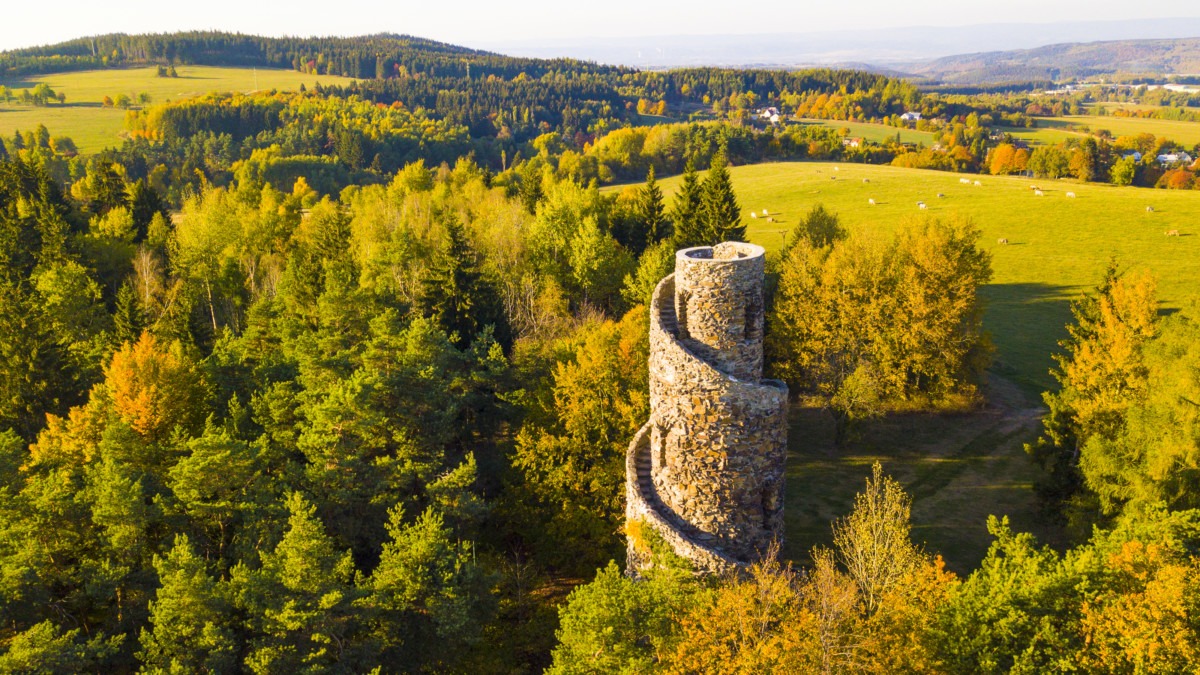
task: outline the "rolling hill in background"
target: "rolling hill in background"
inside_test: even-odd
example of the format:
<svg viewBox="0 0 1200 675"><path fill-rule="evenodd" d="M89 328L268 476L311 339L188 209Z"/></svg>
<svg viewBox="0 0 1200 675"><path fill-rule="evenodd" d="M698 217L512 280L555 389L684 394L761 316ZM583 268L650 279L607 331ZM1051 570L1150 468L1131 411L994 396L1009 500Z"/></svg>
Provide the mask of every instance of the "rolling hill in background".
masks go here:
<svg viewBox="0 0 1200 675"><path fill-rule="evenodd" d="M1048 44L1125 40L1160 40L1200 36L1200 17L1119 21L1084 21L1048 23L1006 22L958 26L900 26L881 29L842 28L835 30L790 30L781 26L769 33L746 35L663 35L572 39L492 40L475 46L511 55L542 58L568 57L651 69L694 66L724 66L735 67L862 66L867 63L876 72L922 63L929 60L958 54L1039 48Z"/></svg>
<svg viewBox="0 0 1200 675"><path fill-rule="evenodd" d="M945 57L922 63L895 67L921 79L952 84L970 84L1037 81L1082 78L1113 74L1200 75L1200 38L1180 39L1107 41L1101 42L1054 44L1030 49L964 54Z"/></svg>

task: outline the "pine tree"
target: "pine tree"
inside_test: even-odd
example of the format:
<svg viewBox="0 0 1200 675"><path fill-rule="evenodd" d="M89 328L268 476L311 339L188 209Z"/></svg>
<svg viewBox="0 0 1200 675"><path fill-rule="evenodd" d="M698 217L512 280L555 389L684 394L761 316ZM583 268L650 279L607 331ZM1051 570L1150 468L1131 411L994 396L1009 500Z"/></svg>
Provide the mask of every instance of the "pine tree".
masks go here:
<svg viewBox="0 0 1200 675"><path fill-rule="evenodd" d="M423 282L422 308L425 315L431 317L449 335L456 346L462 347L472 342L486 326L492 326L495 339L506 348L511 345L511 332L496 290L478 268L474 252L467 242L463 226L455 218L447 221L447 239L439 260L432 266Z"/></svg>
<svg viewBox="0 0 1200 675"><path fill-rule="evenodd" d="M636 211L636 217L644 235L644 241L635 242L637 247L635 252L639 254L647 248L651 247L669 236L670 225L666 217L662 193L655 180L655 171L652 164L648 171L646 183L639 193Z"/></svg>
<svg viewBox="0 0 1200 675"><path fill-rule="evenodd" d="M682 178L682 183L675 199L672 217L675 224L674 235L676 249L685 248L702 244L703 238L701 216L703 192L692 161L688 160Z"/></svg>
<svg viewBox="0 0 1200 675"><path fill-rule="evenodd" d="M702 200L701 215L703 244L712 245L725 241L744 241L746 235L745 228L740 222L740 209L733 191L728 169L727 159L723 150L719 150L714 156L709 170L702 187Z"/></svg>
<svg viewBox="0 0 1200 675"><path fill-rule="evenodd" d="M232 614L222 595L219 583L208 572L205 560L195 553L186 535L178 535L171 551L163 559L155 555L154 566L162 584L150 606L150 629L142 628L140 636L142 650L138 655L146 672L228 672L235 669L237 646L227 622Z"/></svg>
<svg viewBox="0 0 1200 675"><path fill-rule="evenodd" d="M245 611L257 636L252 641L244 664L252 672L336 672L344 664L354 627L354 604L360 595L354 584L355 568L350 551L338 551L312 506L298 493L292 493L286 503L289 512L288 529L274 551L262 555L262 569L252 570L241 563L231 571L232 583L241 610Z"/></svg>

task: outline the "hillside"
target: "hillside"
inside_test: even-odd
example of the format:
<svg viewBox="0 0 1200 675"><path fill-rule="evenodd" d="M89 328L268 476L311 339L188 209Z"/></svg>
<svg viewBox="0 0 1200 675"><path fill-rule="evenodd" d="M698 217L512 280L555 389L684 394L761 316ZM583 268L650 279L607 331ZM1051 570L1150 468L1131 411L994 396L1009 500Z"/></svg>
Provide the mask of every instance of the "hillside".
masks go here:
<svg viewBox="0 0 1200 675"><path fill-rule="evenodd" d="M975 53L950 56L910 66L909 73L932 81L954 84L970 84L1049 80L1056 81L1071 78L1083 78L1115 73L1134 74L1189 74L1200 72L1200 37L1183 39L1133 40L1055 44L1029 49Z"/></svg>
<svg viewBox="0 0 1200 675"><path fill-rule="evenodd" d="M115 34L82 38L58 44L0 52L0 79L39 74L114 67L169 64L285 68L311 73L360 78L392 77L399 74L422 72L444 77L487 76L513 77L524 71L533 78L553 69L596 70L605 72L616 69L562 59L552 60L514 58L411 36L388 34L352 37L275 38L222 32L180 32L176 33L135 35Z"/></svg>

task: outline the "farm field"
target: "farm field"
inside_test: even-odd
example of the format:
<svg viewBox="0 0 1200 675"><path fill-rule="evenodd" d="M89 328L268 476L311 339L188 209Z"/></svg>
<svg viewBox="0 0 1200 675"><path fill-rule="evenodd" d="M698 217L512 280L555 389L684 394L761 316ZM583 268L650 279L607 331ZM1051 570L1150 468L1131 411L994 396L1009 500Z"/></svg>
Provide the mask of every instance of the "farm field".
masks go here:
<svg viewBox="0 0 1200 675"><path fill-rule="evenodd" d="M154 67L61 73L0 82L18 93L45 81L54 91L66 94L66 104L39 107L0 103L0 134L10 135L17 130L26 131L44 123L53 136L70 136L81 152L90 153L119 143L126 111L100 107L105 95L114 98L123 92L135 100L139 93L148 93L153 103L197 97L212 92L267 90L297 90L302 82L308 88L318 82L329 84L347 84L351 79L324 75L311 75L289 70L211 67L203 66L177 66L178 78L159 78Z"/></svg>
<svg viewBox="0 0 1200 675"><path fill-rule="evenodd" d="M889 236L903 220L925 213L937 217L967 216L982 229L982 245L993 254L994 279L982 292L987 304L984 322L998 349L988 381L986 409L966 415L898 415L867 426L860 438L841 450L833 447L831 422L820 411L798 407L794 410L789 465L787 555L803 561L811 545L830 541L829 521L849 512L854 497L877 459L913 496L914 537L945 557L952 570L972 569L988 549L987 515L1009 515L1016 529L1036 532L1044 541L1061 542L1062 534L1039 526L1032 486L1040 470L1027 459L1022 444L1037 438L1041 391L1055 386L1048 372L1070 316L1069 302L1098 281L1108 260L1115 256L1125 268L1149 268L1156 277L1165 309L1181 308L1200 299L1200 194L1009 177L970 176L971 184L963 185L958 174L882 166L799 162L734 167L730 172L752 241L776 251L795 222L818 203L836 212L856 236ZM679 180L674 177L660 181L668 201ZM1029 188L1036 182L1046 195L1038 198ZM1167 229L1180 229L1180 237L1163 236ZM773 214L770 224L760 214L764 207ZM916 202L925 201L929 210L919 212ZM750 209L758 210L759 218L749 219Z"/></svg>
<svg viewBox="0 0 1200 675"><path fill-rule="evenodd" d="M1072 130L1068 127L1087 127L1093 132L1103 129L1108 130L1115 137L1145 133L1151 133L1157 136L1165 137L1189 147L1200 144L1200 123L1182 121L1117 117L1092 115L1080 115L1049 118L1037 118L1038 127L1032 129L1004 127L999 128L1027 142L1039 144L1050 144L1057 143L1069 138L1080 138L1086 136L1085 132Z"/></svg>
<svg viewBox="0 0 1200 675"><path fill-rule="evenodd" d="M932 145L935 137L933 133L893 127L881 124L876 124L835 120L802 118L799 123L807 125L818 125L840 130L848 127L851 136L860 137L873 142L881 142L894 137L899 133L901 142L908 143L922 143L926 145Z"/></svg>

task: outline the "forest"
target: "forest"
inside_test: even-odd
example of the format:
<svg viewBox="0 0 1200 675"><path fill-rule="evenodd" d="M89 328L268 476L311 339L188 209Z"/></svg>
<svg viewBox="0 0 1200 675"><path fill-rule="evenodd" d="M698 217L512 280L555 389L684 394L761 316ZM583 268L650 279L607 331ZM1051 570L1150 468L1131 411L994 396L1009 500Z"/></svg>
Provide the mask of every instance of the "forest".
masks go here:
<svg viewBox="0 0 1200 675"><path fill-rule="evenodd" d="M998 517L986 523L995 541L978 568L957 574L913 540L910 496L877 465L851 510L831 524L834 542L797 561L766 560L743 577L701 578L655 541L656 570L641 581L624 576L624 451L648 414L647 300L679 248L747 238L728 165L767 158L846 157L840 134L825 127L692 122L629 127L631 92L678 104L791 92L808 113L894 115L929 96L898 80L860 73L693 70L646 74L571 62L525 62L408 38L296 41L209 34L170 36L111 36L0 56L11 73L140 62L184 63L218 53L234 62L322 68L365 78L354 86L168 101L129 112L124 146L83 157L44 127L3 139L0 173L0 672L452 672L456 673L733 672L1190 672L1200 667L1200 329L1190 311L1161 315L1153 277L1115 262L1073 305L1039 439L1027 448L1046 476L1036 487L1045 519L1071 533L1068 545L1051 548ZM981 322L992 259L970 219L932 215L911 217L890 238L849 232L836 214L816 205L796 221L768 262L767 370L834 421L839 445L872 420L898 413L956 414L982 406L993 349ZM890 146L888 162L925 156L961 171L1000 151L974 110L941 129L958 153ZM1062 148L1066 169L1100 172L1111 150ZM655 173L683 173L680 190L665 198ZM636 186L602 193L599 183L635 177ZM384 45L395 67L375 68Z"/></svg>

